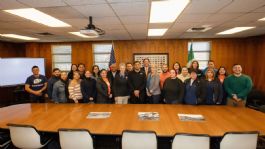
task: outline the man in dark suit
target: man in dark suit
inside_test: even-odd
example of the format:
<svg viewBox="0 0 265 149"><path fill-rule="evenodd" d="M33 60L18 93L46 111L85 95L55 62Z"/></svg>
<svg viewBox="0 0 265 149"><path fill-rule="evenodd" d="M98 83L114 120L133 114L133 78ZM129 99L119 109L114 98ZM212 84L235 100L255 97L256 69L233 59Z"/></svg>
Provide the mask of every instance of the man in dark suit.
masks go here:
<svg viewBox="0 0 265 149"><path fill-rule="evenodd" d="M119 71L118 71L116 63L112 64L110 66L110 71L107 72L107 77L110 82L111 86L111 88L113 88L113 84L115 76L118 75ZM112 99L113 103L114 101L114 96L115 98L114 94L111 99Z"/></svg>
<svg viewBox="0 0 265 149"><path fill-rule="evenodd" d="M150 72L151 72L150 61L148 58L144 58L146 59L143 59L143 68L142 66L141 71L145 73L146 77L147 77Z"/></svg>

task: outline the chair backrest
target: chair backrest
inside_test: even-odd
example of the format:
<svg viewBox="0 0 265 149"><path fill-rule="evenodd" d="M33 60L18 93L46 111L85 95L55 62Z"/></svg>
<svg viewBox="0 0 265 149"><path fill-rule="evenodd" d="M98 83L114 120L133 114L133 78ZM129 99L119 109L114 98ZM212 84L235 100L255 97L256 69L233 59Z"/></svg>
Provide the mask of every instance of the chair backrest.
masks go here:
<svg viewBox="0 0 265 149"><path fill-rule="evenodd" d="M7 124L8 126L9 127L11 140L14 145L19 148L29 148L33 149L36 148L40 148L44 146L41 143L41 138L38 132L35 127L34 127L30 125L11 124L10 124Z"/></svg>
<svg viewBox="0 0 265 149"><path fill-rule="evenodd" d="M151 131L136 131L124 130L122 134L122 149L157 149L157 137L155 132Z"/></svg>
<svg viewBox="0 0 265 149"><path fill-rule="evenodd" d="M176 134L174 137L172 144L172 149L204 149L209 149L210 147L210 137L208 135L200 134Z"/></svg>
<svg viewBox="0 0 265 149"><path fill-rule="evenodd" d="M255 132L229 132L225 134L220 144L220 149L256 149L257 145L257 141L259 133L254 131Z"/></svg>
<svg viewBox="0 0 265 149"><path fill-rule="evenodd" d="M59 136L60 144L62 149L93 149L93 140L91 136L89 131L85 129L59 129Z"/></svg>

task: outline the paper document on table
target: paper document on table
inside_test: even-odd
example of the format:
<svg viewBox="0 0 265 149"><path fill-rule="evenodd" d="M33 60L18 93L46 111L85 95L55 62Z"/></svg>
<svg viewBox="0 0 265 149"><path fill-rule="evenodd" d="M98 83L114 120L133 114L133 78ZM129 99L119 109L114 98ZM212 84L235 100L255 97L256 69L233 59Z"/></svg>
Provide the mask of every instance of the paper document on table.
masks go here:
<svg viewBox="0 0 265 149"><path fill-rule="evenodd" d="M106 118L110 117L111 113L112 112L89 112L89 113L86 118L91 119L99 119Z"/></svg>
<svg viewBox="0 0 265 149"><path fill-rule="evenodd" d="M159 113L157 112L138 112L138 118L141 120L159 120Z"/></svg>
<svg viewBox="0 0 265 149"><path fill-rule="evenodd" d="M205 119L203 115L195 114L178 114L179 119L182 121L204 121Z"/></svg>

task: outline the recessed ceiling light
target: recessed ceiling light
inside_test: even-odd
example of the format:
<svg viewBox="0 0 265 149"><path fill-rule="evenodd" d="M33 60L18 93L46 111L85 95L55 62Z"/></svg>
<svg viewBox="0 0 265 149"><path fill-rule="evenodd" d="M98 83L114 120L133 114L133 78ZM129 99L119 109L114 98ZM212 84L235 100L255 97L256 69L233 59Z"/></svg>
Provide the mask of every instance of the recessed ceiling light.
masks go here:
<svg viewBox="0 0 265 149"><path fill-rule="evenodd" d="M165 0L161 1L153 1L151 4L150 22L151 23L170 23L175 21L176 19L181 13L188 4L189 4L190 0Z"/></svg>
<svg viewBox="0 0 265 149"><path fill-rule="evenodd" d="M168 29L148 29L148 36L163 36Z"/></svg>
<svg viewBox="0 0 265 149"><path fill-rule="evenodd" d="M14 34L0 34L0 36L11 38L19 39L24 40L38 40L40 39L36 38L25 36Z"/></svg>
<svg viewBox="0 0 265 149"><path fill-rule="evenodd" d="M258 20L259 21L265 21L265 17Z"/></svg>
<svg viewBox="0 0 265 149"><path fill-rule="evenodd" d="M220 35L233 34L247 30L255 28L256 27L235 27L233 28L232 28L228 30L227 30L224 31L216 34Z"/></svg>
<svg viewBox="0 0 265 149"><path fill-rule="evenodd" d="M71 34L84 38L97 38L99 36L87 36L83 34L82 34L79 32L68 32Z"/></svg>
<svg viewBox="0 0 265 149"><path fill-rule="evenodd" d="M25 9L20 9L4 10L6 12L22 17L38 23L43 24L50 27L70 27L72 26L68 24L53 17L38 10L34 8L23 8Z"/></svg>

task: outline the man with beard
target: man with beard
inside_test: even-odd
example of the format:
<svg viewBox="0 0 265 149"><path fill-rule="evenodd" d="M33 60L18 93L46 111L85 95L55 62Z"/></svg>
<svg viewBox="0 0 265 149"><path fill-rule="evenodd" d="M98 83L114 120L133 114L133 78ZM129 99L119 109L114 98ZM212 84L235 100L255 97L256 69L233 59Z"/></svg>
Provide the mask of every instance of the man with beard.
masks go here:
<svg viewBox="0 0 265 149"><path fill-rule="evenodd" d="M61 73L59 68L54 68L53 71L52 76L48 81L47 90L48 98L51 99L52 99L53 85L54 87L55 82L56 82L60 79L60 75Z"/></svg>
<svg viewBox="0 0 265 149"><path fill-rule="evenodd" d="M167 64L163 64L162 67L162 73L160 75L160 87L162 90L164 82L169 76L170 78L170 74L168 70L168 65Z"/></svg>
<svg viewBox="0 0 265 149"><path fill-rule="evenodd" d="M135 61L134 64L134 69L133 71L129 73L128 78L128 83L130 88L131 96L131 103L137 104L146 102L145 101L146 92L146 77L145 72L141 71L141 65L139 61Z"/></svg>

